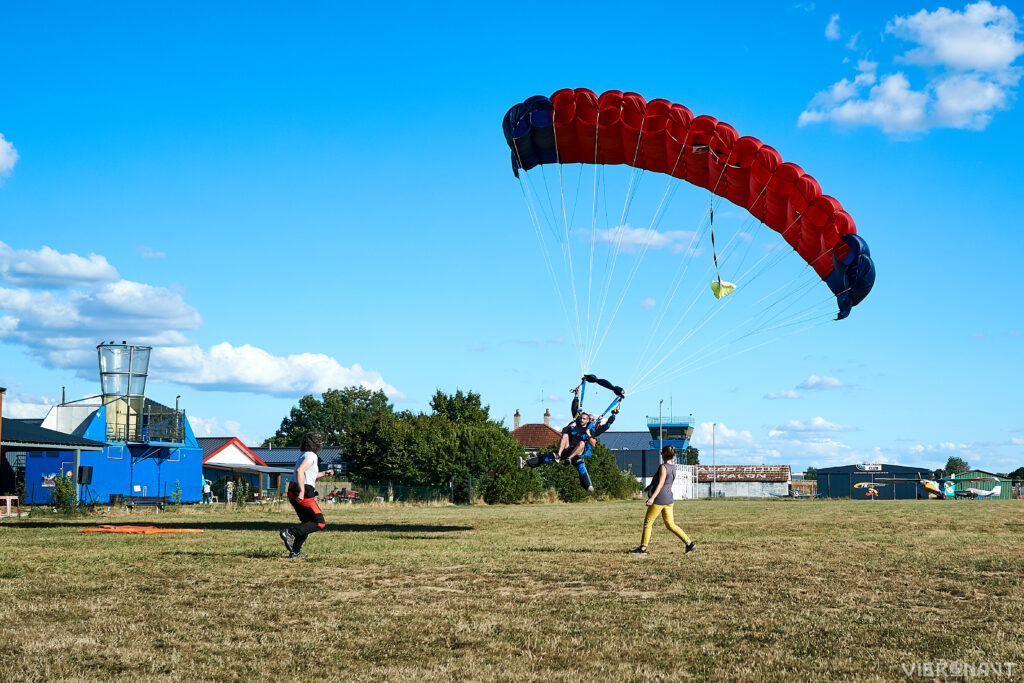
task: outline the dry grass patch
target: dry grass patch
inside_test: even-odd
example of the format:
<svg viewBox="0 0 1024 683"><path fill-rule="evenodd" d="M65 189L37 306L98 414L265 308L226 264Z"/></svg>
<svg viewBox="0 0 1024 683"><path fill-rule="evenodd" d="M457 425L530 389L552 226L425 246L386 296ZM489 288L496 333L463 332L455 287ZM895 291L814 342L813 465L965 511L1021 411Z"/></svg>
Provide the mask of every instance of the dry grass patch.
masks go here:
<svg viewBox="0 0 1024 683"><path fill-rule="evenodd" d="M688 556L676 538L657 525L647 558L623 554L638 542L644 506L638 502L478 507L343 507L327 509L328 530L309 538L306 561L287 560L276 532L294 521L290 509L229 511L189 508L179 514L106 516L102 523L130 522L205 528L205 534L134 536L77 533L98 520L47 518L4 521L0 526L0 621L5 625L0 667L8 680L77 679L220 680L342 678L521 680L693 678L762 680L768 678L901 679L903 663L941 660L1017 662L1024 672L1024 538L1018 501L876 502L774 500L677 502L676 519L700 545Z"/></svg>

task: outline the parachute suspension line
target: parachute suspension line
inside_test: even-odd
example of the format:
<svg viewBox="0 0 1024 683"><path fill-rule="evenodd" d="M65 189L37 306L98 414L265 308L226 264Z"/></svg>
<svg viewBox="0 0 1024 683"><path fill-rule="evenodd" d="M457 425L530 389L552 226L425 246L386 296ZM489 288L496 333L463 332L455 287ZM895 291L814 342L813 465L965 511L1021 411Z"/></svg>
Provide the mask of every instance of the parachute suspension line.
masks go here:
<svg viewBox="0 0 1024 683"><path fill-rule="evenodd" d="M714 339L680 360L662 374L658 379L643 383L657 366L637 381L635 386L630 389L630 393L635 393L650 384L677 375L679 371L689 369L713 356L718 357L723 345L718 339ZM827 322L831 319L831 313L824 316L814 311L820 307L821 301L816 303L781 323L769 328L762 327L731 339L728 343L734 343L755 334L801 323L809 319L814 320L820 318L822 323ZM705 320L696 328L692 330L660 361L659 365L669 358L674 352L709 320ZM729 338L735 332L746 325L752 319L748 317L720 336ZM714 309L708 318L714 317L731 299ZM755 348L775 340L773 338L751 348ZM805 281L804 285L813 284L813 281ZM699 366L705 368L710 363Z"/></svg>
<svg viewBox="0 0 1024 683"><path fill-rule="evenodd" d="M563 253L568 266L570 278L570 288L572 296L576 327L577 339L582 341L583 336L580 318L574 271L573 256L573 251L570 239L569 225L565 207L565 195L561 167L561 161L558 155L557 134L557 127L553 125L552 129L555 140L556 165L558 172L559 189L561 197L561 203L565 240L563 248ZM581 368L581 372L586 372L585 358L581 344L578 351Z"/></svg>
<svg viewBox="0 0 1024 683"><path fill-rule="evenodd" d="M599 150L598 142L599 128L599 115L595 118L594 137L594 152L593 165L594 169L592 203L591 230L591 239L589 259L587 299L587 309L586 328L588 332L587 347L584 351L583 374L588 373L590 368L589 347L591 337L590 333L591 327L590 323L592 306L594 263L594 258L596 247L597 223L598 171L599 167L597 163Z"/></svg>
<svg viewBox="0 0 1024 683"><path fill-rule="evenodd" d="M640 156L640 147L643 136L643 122L641 122L636 147L633 153L633 163L630 173L630 181L626 191L626 197L623 203L623 210L617 225L613 229L615 233L614 248L607 251L611 253L610 259L606 258L605 263L606 276L602 285L597 310L597 322L595 326L595 340L600 333L601 325L608 299L615 270L615 265L622 250L623 239L627 228L626 219L636 194L636 188L639 183L639 178L643 177L644 169L636 169L636 163ZM591 348L587 356L589 365L595 361L613 320L613 316L609 320L607 327L598 344ZM632 276L627 281L622 298L625 298L632 280ZM642 260L644 248L637 260ZM606 266L610 260L610 269ZM595 133L595 143L598 138Z"/></svg>
<svg viewBox="0 0 1024 683"><path fill-rule="evenodd" d="M554 285L558 299L567 323L570 319L563 293L550 258L549 252L545 244L544 235L535 207L542 203L533 200L528 178L523 177L528 175L524 170L520 177L520 184L538 241L539 249L549 273L551 281ZM522 160L517 145L514 144L515 153L521 168ZM579 330L577 327L577 347L580 346ZM551 230L556 240L558 236Z"/></svg>
<svg viewBox="0 0 1024 683"><path fill-rule="evenodd" d="M688 333L681 339L656 363L641 375L639 379L635 381L631 391L635 391L635 385L639 385L642 381L648 377L670 357L699 330L709 322L721 310L733 299L729 299L717 307L710 313L705 315L704 319L698 323L696 327L690 329ZM700 285L697 290L697 295L691 302L689 306L670 331L664 338L666 340L670 339L675 330L682 324L700 296L704 285ZM755 275L751 280L776 265L790 253L785 250L780 250L780 252L774 260L764 269ZM748 317L723 336L730 334L739 328L749 323L758 318L763 316L763 312ZM800 220L801 216L798 215L790 225L781 233L784 239L786 233ZM659 353L664 348L666 341L662 341L655 350L655 354ZM760 260L762 261L772 255L771 251ZM713 343L720 345L720 340ZM713 210L713 203L710 208ZM757 264L752 269L756 268Z"/></svg>
<svg viewBox="0 0 1024 683"><path fill-rule="evenodd" d="M713 200L709 208L709 216L710 236L713 253L713 259L718 286L721 290L722 284L717 255L714 228L714 211Z"/></svg>
<svg viewBox="0 0 1024 683"><path fill-rule="evenodd" d="M688 141L689 130L686 135L671 169L665 190L648 227L645 238L613 312L608 321L603 333L600 333L600 340L590 356L594 360L607 337L640 267L656 233L656 228L664 214L663 211L667 205L666 200L673 198L678 185L673 185L673 175L682 157ZM632 181L633 177L631 173L631 184L618 229L615 256L616 260L625 227L625 216L632 199ZM596 328L600 330L609 291L605 286L599 310L599 315ZM634 158L635 165L642 142L643 121L637 141ZM613 258L613 267L605 282L610 283L615 261Z"/></svg>
<svg viewBox="0 0 1024 683"><path fill-rule="evenodd" d="M568 311L562 289L556 276L544 238L544 233L535 209L534 202L531 197L528 184L520 177L520 185L537 239L539 248L551 280L555 287L560 306L567 322L570 320ZM523 172L523 177L527 174Z"/></svg>
<svg viewBox="0 0 1024 683"><path fill-rule="evenodd" d="M650 389L660 383L677 377L704 369L716 363L722 362L793 335L830 323L831 319L823 319L774 338L764 340L759 343L726 355L720 355L716 353L709 354L703 358L686 366L672 370L655 379L651 380L640 386L631 390L631 394L641 393ZM712 359L704 364L699 362L708 358Z"/></svg>

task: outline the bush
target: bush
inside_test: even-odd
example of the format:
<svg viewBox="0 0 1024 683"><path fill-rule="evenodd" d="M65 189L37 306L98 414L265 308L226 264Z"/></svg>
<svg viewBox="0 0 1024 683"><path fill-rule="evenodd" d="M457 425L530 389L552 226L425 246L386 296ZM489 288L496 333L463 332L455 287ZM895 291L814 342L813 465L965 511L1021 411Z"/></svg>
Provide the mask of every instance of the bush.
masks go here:
<svg viewBox="0 0 1024 683"><path fill-rule="evenodd" d="M619 470L613 453L599 442L593 449L593 453L586 461L586 466L598 495L619 499L630 498L642 489L642 486L630 472L623 472ZM587 492L580 486L578 472L574 465L552 464L540 468L544 486L549 486L555 489L560 499L566 502L577 502L587 498Z"/></svg>
<svg viewBox="0 0 1024 683"><path fill-rule="evenodd" d="M67 514L75 512L77 501L77 494L76 485L72 477L68 476L59 475L55 477L52 495L53 503L54 507L60 512Z"/></svg>

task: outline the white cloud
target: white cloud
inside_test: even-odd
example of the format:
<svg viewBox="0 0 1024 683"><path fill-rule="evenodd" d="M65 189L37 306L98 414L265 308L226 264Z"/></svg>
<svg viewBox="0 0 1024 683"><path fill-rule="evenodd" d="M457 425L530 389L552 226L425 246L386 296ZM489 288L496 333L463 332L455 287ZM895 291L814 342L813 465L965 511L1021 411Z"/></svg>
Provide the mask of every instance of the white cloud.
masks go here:
<svg viewBox="0 0 1024 683"><path fill-rule="evenodd" d="M770 436L791 432L838 432L855 431L854 427L830 422L819 416L806 421L791 420L773 430L769 435Z"/></svg>
<svg viewBox="0 0 1024 683"><path fill-rule="evenodd" d="M1014 445L1024 445L1024 439L1016 437L1011 437L1011 444Z"/></svg>
<svg viewBox="0 0 1024 683"><path fill-rule="evenodd" d="M933 91L935 96L934 117L936 121L948 127L975 130L983 130L991 120L993 111L1005 109L1010 95L1009 89L996 83L987 81L978 74L959 74L934 82Z"/></svg>
<svg viewBox="0 0 1024 683"><path fill-rule="evenodd" d="M0 178L8 176L13 169L15 164L19 158L19 154L12 144L4 138L3 134L0 134Z"/></svg>
<svg viewBox="0 0 1024 683"><path fill-rule="evenodd" d="M141 246L136 248L143 259L160 259L165 258L166 254L163 252L156 251L147 246Z"/></svg>
<svg viewBox="0 0 1024 683"><path fill-rule="evenodd" d="M648 310L656 306L656 301L652 298L649 297L642 300L640 304L641 309Z"/></svg>
<svg viewBox="0 0 1024 683"><path fill-rule="evenodd" d="M264 438L250 436L244 433L239 422L231 420L226 420L222 422L216 417L206 418L188 414L187 418L194 434L198 437L222 437L227 436L236 437L249 447L256 447L262 445Z"/></svg>
<svg viewBox="0 0 1024 683"><path fill-rule="evenodd" d="M843 382L836 378L830 377L822 377L815 375L811 375L798 386L799 389L812 390L826 390L840 388L847 386Z"/></svg>
<svg viewBox="0 0 1024 683"><path fill-rule="evenodd" d="M95 254L84 257L71 253L63 254L45 245L37 251L27 250L15 250L0 241L0 282L33 288L64 288L108 282L118 279L118 273L107 261L105 257Z"/></svg>
<svg viewBox="0 0 1024 683"><path fill-rule="evenodd" d="M155 347L150 379L174 381L201 389L254 392L282 396L292 396L355 385L382 390L393 398L405 398L376 372L362 369L357 363L348 368L326 354L303 353L279 357L248 344L235 347L226 342L205 350L188 340L182 331L198 329L203 321L198 311L186 302L182 294L167 288L121 279L104 257L93 254L87 259L71 254L62 254L46 247L38 251L14 251L0 242L0 280L25 284L10 288L0 287L0 342L26 346L30 355L51 367L76 370L80 378L95 379L97 371L96 343L103 341L123 341ZM559 339L541 343L557 344L565 340ZM52 291L57 284L67 289Z"/></svg>
<svg viewBox="0 0 1024 683"><path fill-rule="evenodd" d="M886 27L886 33L917 45L896 59L908 67L927 67L920 71L924 86L913 87L910 78L917 75L909 71L898 71L875 78L874 69L864 70L864 59L857 65L861 74L852 81L844 78L815 96L797 119L800 126L829 121L843 127L874 126L891 135L903 136L939 127L980 130L988 125L994 112L1008 108L1021 75L1021 69L1012 64L1024 51L1024 42L1017 39L1019 25L1016 15L1006 7L978 1L957 12L943 7L931 12L924 10L910 16L897 16ZM849 47L856 46L856 36Z"/></svg>
<svg viewBox="0 0 1024 683"><path fill-rule="evenodd" d="M922 10L912 16L896 18L886 26L886 32L919 45L903 55L902 60L911 64L944 66L964 71L973 70L989 72L1002 72L1008 69L1013 61L1024 52L1024 44L1015 38L1019 28L1017 16L1006 6L997 7L986 1L967 5L962 12L941 7L933 12Z"/></svg>
<svg viewBox="0 0 1024 683"><path fill-rule="evenodd" d="M790 400L802 398L802 395L798 392L794 390L785 390L785 391L766 394L764 398L771 400Z"/></svg>
<svg viewBox="0 0 1024 683"><path fill-rule="evenodd" d="M825 37L829 40L837 40L840 38L839 19L839 14L832 14L825 30Z"/></svg>
<svg viewBox="0 0 1024 683"><path fill-rule="evenodd" d="M622 251L630 253L645 249L668 249L673 253L681 253L687 250L695 240L696 232L682 230L659 232L653 229L631 228L627 226L619 226L615 228L596 230L595 240L599 243L617 244Z"/></svg>
<svg viewBox="0 0 1024 683"><path fill-rule="evenodd" d="M696 445L703 445L710 448L714 439L716 448L720 446L726 448L734 446L749 445L755 443L751 432L747 430L735 430L722 423L703 422L699 424L695 430L691 440Z"/></svg>
<svg viewBox="0 0 1024 683"><path fill-rule="evenodd" d="M860 32L858 30L845 44L845 48L852 50L856 50L858 41L860 36Z"/></svg>
<svg viewBox="0 0 1024 683"><path fill-rule="evenodd" d="M303 353L277 357L264 350L247 344L236 347L224 341L205 351L196 345L158 348L154 350L153 374L158 378L205 390L244 391L288 397L356 385L383 391L391 398L401 400L405 396L385 381L379 373L364 369L356 363L347 369L329 355L314 353Z"/></svg>

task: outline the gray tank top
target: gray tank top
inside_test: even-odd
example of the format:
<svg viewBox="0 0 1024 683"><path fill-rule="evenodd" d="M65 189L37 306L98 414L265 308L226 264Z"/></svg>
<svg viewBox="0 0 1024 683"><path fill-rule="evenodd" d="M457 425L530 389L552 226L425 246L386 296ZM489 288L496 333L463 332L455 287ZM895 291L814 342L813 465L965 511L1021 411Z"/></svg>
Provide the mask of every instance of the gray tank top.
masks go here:
<svg viewBox="0 0 1024 683"><path fill-rule="evenodd" d="M668 505L672 504L674 500L672 491L672 487L675 477L676 469L673 463L663 464L665 471L665 479L661 489L653 503L657 505ZM656 486L657 479L658 475L656 474L652 484Z"/></svg>

